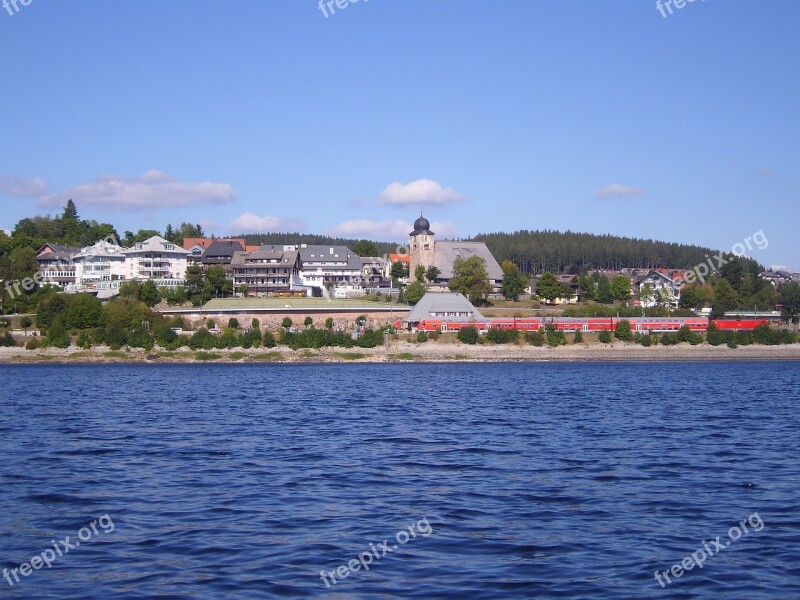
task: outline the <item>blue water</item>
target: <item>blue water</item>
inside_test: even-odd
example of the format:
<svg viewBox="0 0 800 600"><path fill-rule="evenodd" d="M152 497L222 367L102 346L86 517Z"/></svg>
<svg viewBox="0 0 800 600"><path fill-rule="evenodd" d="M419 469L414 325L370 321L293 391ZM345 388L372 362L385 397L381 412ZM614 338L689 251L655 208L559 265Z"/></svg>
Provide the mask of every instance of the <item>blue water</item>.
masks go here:
<svg viewBox="0 0 800 600"><path fill-rule="evenodd" d="M696 598L800 598L800 366L796 363L662 364L222 365L0 366L0 567L13 570L69 535L91 537L73 550L10 585L0 578L0 597L19 598ZM653 576L683 559L756 512L762 522L724 550L662 588ZM395 549L326 588L319 571L334 571L387 540ZM419 525L403 546L396 535L413 524Z"/></svg>

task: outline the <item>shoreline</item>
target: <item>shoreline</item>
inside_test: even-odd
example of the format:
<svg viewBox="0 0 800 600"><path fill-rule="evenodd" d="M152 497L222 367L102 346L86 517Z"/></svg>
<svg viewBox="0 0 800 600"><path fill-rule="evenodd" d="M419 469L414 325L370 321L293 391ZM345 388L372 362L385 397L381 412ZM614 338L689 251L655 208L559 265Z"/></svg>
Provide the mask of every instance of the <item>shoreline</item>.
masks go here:
<svg viewBox="0 0 800 600"><path fill-rule="evenodd" d="M85 350L73 347L64 350L51 348L33 351L22 348L0 348L0 364L108 364L117 363L148 364L202 364L215 363L238 364L281 363L378 363L523 362L537 363L550 362L700 362L733 361L800 361L800 344L769 346L755 345L737 347L680 344L675 346L656 346L648 348L630 343L571 345L552 348L548 347L497 345L492 346L478 345L394 342L388 347L366 348L342 348L328 347L317 350L303 349L295 351L283 346L272 348L196 351L185 349L174 351L134 349L123 349L116 351L100 346Z"/></svg>

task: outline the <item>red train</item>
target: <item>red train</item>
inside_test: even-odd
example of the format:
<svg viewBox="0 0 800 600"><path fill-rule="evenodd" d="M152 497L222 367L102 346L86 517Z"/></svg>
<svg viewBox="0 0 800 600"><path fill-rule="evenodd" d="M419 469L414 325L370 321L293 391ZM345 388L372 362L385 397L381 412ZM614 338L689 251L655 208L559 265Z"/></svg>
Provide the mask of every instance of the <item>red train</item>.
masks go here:
<svg viewBox="0 0 800 600"><path fill-rule="evenodd" d="M537 331L551 324L561 331L570 332L578 330L586 332L614 331L619 321L625 320L629 322L633 331L648 332L676 332L683 326L688 326L691 331L706 332L711 321L719 330L752 330L769 322L764 319L743 319L738 320L716 319L712 321L703 317L676 317L586 318L556 317L542 317L540 318L490 318L483 322L467 321L447 321L432 319L420 321L416 331L437 332L458 331L464 327L473 326L483 332L491 329L529 331Z"/></svg>

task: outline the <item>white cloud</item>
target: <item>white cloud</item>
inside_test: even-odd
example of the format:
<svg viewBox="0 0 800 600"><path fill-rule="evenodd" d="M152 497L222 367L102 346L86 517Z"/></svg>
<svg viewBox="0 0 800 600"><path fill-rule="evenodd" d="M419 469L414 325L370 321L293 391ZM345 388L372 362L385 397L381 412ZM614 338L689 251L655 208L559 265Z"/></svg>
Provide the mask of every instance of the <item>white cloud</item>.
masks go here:
<svg viewBox="0 0 800 600"><path fill-rule="evenodd" d="M229 184L208 182L192 183L182 182L159 170L151 170L139 177L129 177L114 175L99 176L93 181L77 185L39 199L39 204L43 206L60 206L68 199L73 198L79 206L85 205L121 209L138 209L196 205L203 204L225 204L236 200L236 193Z"/></svg>
<svg viewBox="0 0 800 600"><path fill-rule="evenodd" d="M446 188L434 180L426 179L420 179L406 184L395 182L390 184L382 191L377 200L379 204L399 206L407 206L412 205L416 207L438 205L445 205L465 201L465 197L457 192L451 187Z"/></svg>
<svg viewBox="0 0 800 600"><path fill-rule="evenodd" d="M42 179L38 178L0 177L0 194L8 196L19 197L39 197L47 193L50 187L48 183Z"/></svg>
<svg viewBox="0 0 800 600"><path fill-rule="evenodd" d="M406 240L414 225L404 220L388 220L377 221L366 219L345 221L325 232L329 235L350 238L363 238L380 241L391 241ZM439 238L454 237L457 233L456 226L446 222L432 222L431 229Z"/></svg>
<svg viewBox="0 0 800 600"><path fill-rule="evenodd" d="M241 234L248 233L297 232L305 229L305 224L302 220L294 219L284 219L272 216L260 216L250 212L246 212L241 215L230 222L228 229L229 233Z"/></svg>
<svg viewBox="0 0 800 600"><path fill-rule="evenodd" d="M614 183L602 189L596 190L595 189L594 196L598 198L642 196L645 192L640 188L626 186Z"/></svg>

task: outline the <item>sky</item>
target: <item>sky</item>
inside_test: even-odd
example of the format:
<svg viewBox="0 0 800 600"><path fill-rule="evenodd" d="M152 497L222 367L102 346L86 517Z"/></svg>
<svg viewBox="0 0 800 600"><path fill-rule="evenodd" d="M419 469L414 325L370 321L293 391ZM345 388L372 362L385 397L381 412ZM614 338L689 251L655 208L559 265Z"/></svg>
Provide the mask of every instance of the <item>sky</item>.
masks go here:
<svg viewBox="0 0 800 600"><path fill-rule="evenodd" d="M0 228L12 229L18 220L38 214L59 214L67 198L75 200L81 217L114 224L120 233L191 222L218 236L248 232L295 231L391 241L405 239L421 209L440 238L525 229L572 230L698 244L727 251L758 232L769 241L749 254L761 263L800 270L797 203L800 198L800 35L800 3L796 0L706 0L657 6L656 0L339 0L321 10L319 0L129 1L21 0L0 9Z"/></svg>

